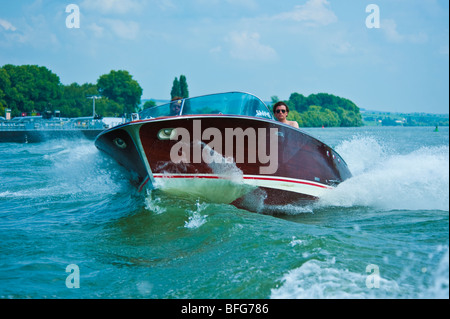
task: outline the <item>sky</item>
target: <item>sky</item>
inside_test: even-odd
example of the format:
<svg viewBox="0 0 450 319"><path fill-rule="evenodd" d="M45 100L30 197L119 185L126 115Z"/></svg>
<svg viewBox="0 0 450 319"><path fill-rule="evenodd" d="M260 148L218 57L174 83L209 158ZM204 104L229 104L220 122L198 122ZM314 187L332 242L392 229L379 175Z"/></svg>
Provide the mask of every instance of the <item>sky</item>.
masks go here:
<svg viewBox="0 0 450 319"><path fill-rule="evenodd" d="M417 112L449 114L449 0L78 0L0 0L0 66L30 64L44 66L59 76L63 84L96 83L100 76L114 70L127 70L143 89L142 99L169 99L173 80L181 75L186 75L190 97L206 94L233 91L249 92L268 102L274 96L286 101L293 92L307 96L314 93L329 93L352 100L359 107L368 110L409 113Z"/></svg>

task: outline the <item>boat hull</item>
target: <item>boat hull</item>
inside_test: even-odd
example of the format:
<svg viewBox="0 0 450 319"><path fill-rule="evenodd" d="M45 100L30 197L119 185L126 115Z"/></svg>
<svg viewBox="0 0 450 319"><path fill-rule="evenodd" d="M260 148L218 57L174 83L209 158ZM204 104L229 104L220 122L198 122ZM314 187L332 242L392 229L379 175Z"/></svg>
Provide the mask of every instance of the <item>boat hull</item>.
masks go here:
<svg viewBox="0 0 450 319"><path fill-rule="evenodd" d="M212 115L210 116L186 116L162 118L133 122L105 131L98 136L95 143L98 148L111 156L134 173L134 182L140 190L145 186L162 189L168 192L188 195L218 202L231 203L242 208L258 202L262 205L283 205L315 200L351 175L344 161L333 149L302 131L274 121L244 116Z"/></svg>

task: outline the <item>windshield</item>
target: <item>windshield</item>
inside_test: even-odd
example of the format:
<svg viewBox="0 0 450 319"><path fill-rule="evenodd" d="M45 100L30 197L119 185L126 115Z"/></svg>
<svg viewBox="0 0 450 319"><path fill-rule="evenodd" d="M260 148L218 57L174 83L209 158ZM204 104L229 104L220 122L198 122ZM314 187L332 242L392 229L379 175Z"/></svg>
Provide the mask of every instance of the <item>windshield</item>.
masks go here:
<svg viewBox="0 0 450 319"><path fill-rule="evenodd" d="M242 115L270 119L274 119L267 106L258 98L250 94L237 92L228 93L214 94L174 101L160 106L148 108L139 113L141 119L146 119L167 116L189 115L208 114Z"/></svg>

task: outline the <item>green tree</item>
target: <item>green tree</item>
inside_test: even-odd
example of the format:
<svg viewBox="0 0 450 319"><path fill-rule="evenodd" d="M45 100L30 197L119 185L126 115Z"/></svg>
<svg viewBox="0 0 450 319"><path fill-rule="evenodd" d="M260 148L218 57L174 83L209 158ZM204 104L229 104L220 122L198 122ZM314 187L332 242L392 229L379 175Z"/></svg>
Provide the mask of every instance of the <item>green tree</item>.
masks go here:
<svg viewBox="0 0 450 319"><path fill-rule="evenodd" d="M361 126L363 125L362 120L361 113L360 115L359 110L356 112L352 110L347 110L341 107L340 106L337 110L337 114L339 114L339 117L341 121L340 127L356 127Z"/></svg>
<svg viewBox="0 0 450 319"><path fill-rule="evenodd" d="M291 108L298 111L299 113L304 112L305 112L310 104L308 104L307 98L301 94L297 93L292 93L290 96L289 100L287 103L289 106Z"/></svg>
<svg viewBox="0 0 450 319"><path fill-rule="evenodd" d="M103 117L120 117L123 113L123 106L116 102L110 99L106 98L101 98L103 99L97 99L95 103L96 114L97 114ZM91 101L91 106L92 104L92 100L88 100Z"/></svg>
<svg viewBox="0 0 450 319"><path fill-rule="evenodd" d="M73 83L63 87L63 92L62 97L55 105L54 109L59 109L62 115L66 117L72 117L91 116L93 111L92 110L92 100L87 98L90 96L99 94L96 85L88 83L81 85L77 83ZM98 99L96 102L96 114L102 114L98 112Z"/></svg>
<svg viewBox="0 0 450 319"><path fill-rule="evenodd" d="M92 116L92 99L88 99L89 96L102 94L103 98L95 101L96 113L102 116L117 116L134 111L140 103L140 98L142 94L142 89L137 82L133 80L127 71L113 71L109 74L100 77L99 81L100 85L87 83L82 85L75 83L68 85L62 85L58 76L46 68L33 65L24 65L18 66L7 64L0 68L0 112L4 113L5 108L12 108L12 117L19 116L24 112L29 113L59 110L64 117Z"/></svg>
<svg viewBox="0 0 450 319"><path fill-rule="evenodd" d="M302 113L302 117L304 120L304 126L309 127L321 127L323 124L323 120L321 116L321 108L322 107L313 105L314 106L310 106L306 112Z"/></svg>
<svg viewBox="0 0 450 319"><path fill-rule="evenodd" d="M156 102L152 100L148 100L150 101L146 101L143 106L143 109L145 109L149 108L154 107L156 106Z"/></svg>
<svg viewBox="0 0 450 319"><path fill-rule="evenodd" d="M97 85L88 83L81 85L73 83L67 86L64 86L64 91L63 96L57 105L58 108L64 116L71 117L79 117L92 116L93 112L93 101L90 97L99 95ZM116 117L120 116L124 113L122 105L106 97L100 99L96 99L95 104L95 114L105 117Z"/></svg>
<svg viewBox="0 0 450 319"><path fill-rule="evenodd" d="M2 89L4 95L2 104L5 104L12 109L12 115L16 116L23 112L30 113L34 111L39 111L52 110L55 101L60 100L62 93L62 86L59 77L46 68L35 65L26 65L16 66L9 64L1 67L8 75L10 84L5 91Z"/></svg>
<svg viewBox="0 0 450 319"><path fill-rule="evenodd" d="M171 91L171 99L176 98L174 97L188 98L189 96L188 86L186 78L184 75L180 75L180 79L179 80L176 76L174 80Z"/></svg>
<svg viewBox="0 0 450 319"><path fill-rule="evenodd" d="M121 70L117 71L112 70L109 74L101 75L97 82L98 91L101 95L117 103L123 107L123 113L129 114L136 111L140 103L143 89L140 86L137 81L134 80L128 71Z"/></svg>
<svg viewBox="0 0 450 319"><path fill-rule="evenodd" d="M0 70L0 116L3 116L5 113L6 104L6 100L5 100L7 92L9 92L11 85L8 73L2 67Z"/></svg>
<svg viewBox="0 0 450 319"><path fill-rule="evenodd" d="M180 97L185 98L189 98L189 94L187 81L185 76L184 75L180 75L180 81L179 79L180 85Z"/></svg>
<svg viewBox="0 0 450 319"><path fill-rule="evenodd" d="M273 105L280 101L278 97L279 96L272 96L271 99L271 104Z"/></svg>
<svg viewBox="0 0 450 319"><path fill-rule="evenodd" d="M174 78L176 79L174 79L171 91L171 99L175 98L176 97L181 97L181 90L180 83L177 77Z"/></svg>
<svg viewBox="0 0 450 319"><path fill-rule="evenodd" d="M307 97L298 93L292 93L288 101L285 101L291 109L291 113L294 110L298 112L302 120L302 124L298 121L300 126L312 127L323 126L359 126L363 125L362 118L359 109L352 101L330 94L324 93L312 94Z"/></svg>
<svg viewBox="0 0 450 319"><path fill-rule="evenodd" d="M340 120L338 114L337 114L329 109L318 106L313 105L308 107L308 111L301 114L303 121L303 126L310 127L336 127L340 125Z"/></svg>
<svg viewBox="0 0 450 319"><path fill-rule="evenodd" d="M300 127L304 126L302 117L301 116L298 111L294 110L290 110L289 114L286 120L295 121L299 124Z"/></svg>

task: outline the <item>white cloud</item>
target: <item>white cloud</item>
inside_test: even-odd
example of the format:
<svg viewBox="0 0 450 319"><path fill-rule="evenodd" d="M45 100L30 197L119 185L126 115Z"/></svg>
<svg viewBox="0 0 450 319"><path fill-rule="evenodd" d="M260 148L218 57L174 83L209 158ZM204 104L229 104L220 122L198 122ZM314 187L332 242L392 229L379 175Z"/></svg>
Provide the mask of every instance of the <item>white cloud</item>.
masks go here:
<svg viewBox="0 0 450 319"><path fill-rule="evenodd" d="M133 40L137 38L140 30L138 23L137 23L133 21L124 21L116 19L104 19L103 22L109 27L106 29L110 29L114 34L123 39L129 40ZM100 31L103 32L103 30Z"/></svg>
<svg viewBox="0 0 450 319"><path fill-rule="evenodd" d="M258 8L258 4L256 0L195 0L195 4L198 6L203 7L216 7L225 4L232 6L235 6L243 8L254 9ZM169 0L162 0L165 1L171 1Z"/></svg>
<svg viewBox="0 0 450 319"><path fill-rule="evenodd" d="M133 21L125 21L118 19L109 19L105 18L95 23L90 24L87 28L96 38L105 38L109 36L112 36L127 40L134 40L138 38L140 30L139 24Z"/></svg>
<svg viewBox="0 0 450 319"><path fill-rule="evenodd" d="M254 61L269 61L277 59L277 54L275 50L271 47L260 43L260 37L259 33L255 32L251 33L247 32L232 32L227 36L226 41L230 46L230 53L232 57L239 60Z"/></svg>
<svg viewBox="0 0 450 319"><path fill-rule="evenodd" d="M144 3L140 0L84 0L81 5L82 8L85 8L90 10L97 11L103 14L125 14L131 12L139 12L143 9Z"/></svg>
<svg viewBox="0 0 450 319"><path fill-rule="evenodd" d="M15 31L18 29L8 21L1 19L0 20L0 26L4 28L5 30Z"/></svg>
<svg viewBox="0 0 450 319"><path fill-rule="evenodd" d="M258 5L255 0L227 0L227 4L228 2L229 4L239 6L250 9L254 9L258 7Z"/></svg>
<svg viewBox="0 0 450 319"><path fill-rule="evenodd" d="M99 38L103 36L104 34L104 27L102 27L98 25L95 23L94 23L89 26L88 27L89 30L93 32L94 36Z"/></svg>
<svg viewBox="0 0 450 319"><path fill-rule="evenodd" d="M290 21L303 22L311 26L323 26L331 24L337 22L337 18L333 11L329 8L330 4L327 0L308 0L306 4L302 5L298 5L294 7L293 11L281 13L273 17L277 20Z"/></svg>
<svg viewBox="0 0 450 319"><path fill-rule="evenodd" d="M159 0L158 2L158 6L161 10L166 11L168 11L176 9L178 7L171 1L173 0Z"/></svg>
<svg viewBox="0 0 450 319"><path fill-rule="evenodd" d="M22 19L22 20L18 29L8 21L0 18L0 32L3 29L7 31L12 31L5 34L5 40L2 44L6 46L13 46L19 43L28 45L34 48L43 49L55 49L59 48L60 42L56 33L49 26L48 20L43 14L38 14L26 20Z"/></svg>
<svg viewBox="0 0 450 319"><path fill-rule="evenodd" d="M336 41L332 43L331 46L336 53L341 54L346 54L354 51L354 49L352 45L347 41Z"/></svg>
<svg viewBox="0 0 450 319"><path fill-rule="evenodd" d="M385 19L381 21L381 27L386 37L389 42L399 43L408 42L418 44L425 43L428 41L428 37L426 33L422 32L415 34L402 34L398 32L397 27L397 23L392 19Z"/></svg>
<svg viewBox="0 0 450 319"><path fill-rule="evenodd" d="M381 25L381 29L384 31L385 35L389 41L394 42L399 42L403 41L403 36L398 33L397 29L397 25L395 21L391 19L386 19L382 21Z"/></svg>

